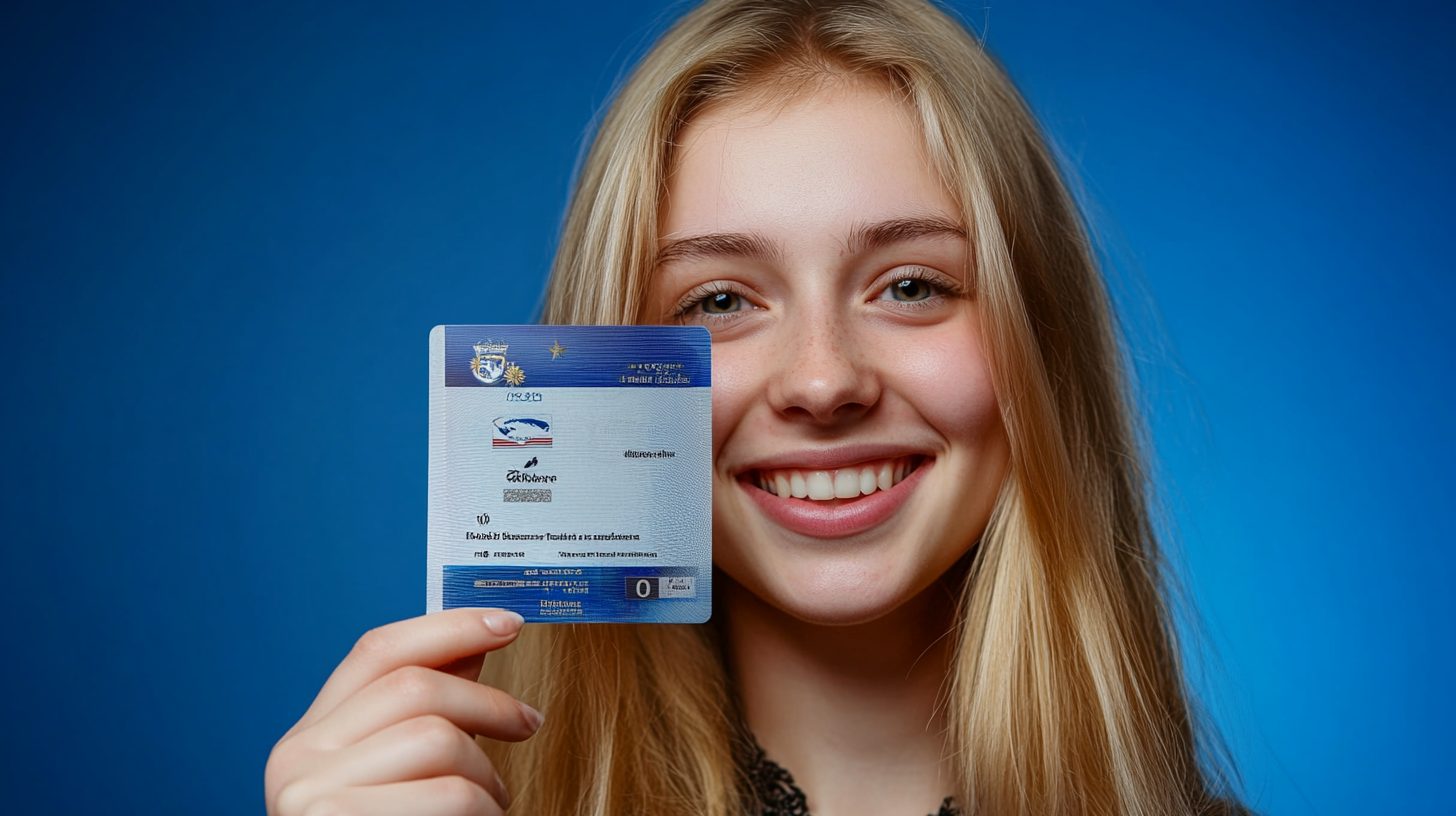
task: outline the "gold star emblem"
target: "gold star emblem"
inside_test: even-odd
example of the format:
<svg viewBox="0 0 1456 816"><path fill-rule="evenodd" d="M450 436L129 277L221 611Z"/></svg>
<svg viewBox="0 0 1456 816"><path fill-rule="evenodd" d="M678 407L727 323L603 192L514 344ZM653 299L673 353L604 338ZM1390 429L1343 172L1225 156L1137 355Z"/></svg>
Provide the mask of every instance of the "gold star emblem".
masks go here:
<svg viewBox="0 0 1456 816"><path fill-rule="evenodd" d="M552 360L556 359L562 356L566 350L566 348L560 345L559 342L554 340L553 345L547 349L552 353Z"/></svg>
<svg viewBox="0 0 1456 816"><path fill-rule="evenodd" d="M523 370L518 366L513 363L507 366L504 373L506 381L512 386L517 386L521 384L526 377Z"/></svg>

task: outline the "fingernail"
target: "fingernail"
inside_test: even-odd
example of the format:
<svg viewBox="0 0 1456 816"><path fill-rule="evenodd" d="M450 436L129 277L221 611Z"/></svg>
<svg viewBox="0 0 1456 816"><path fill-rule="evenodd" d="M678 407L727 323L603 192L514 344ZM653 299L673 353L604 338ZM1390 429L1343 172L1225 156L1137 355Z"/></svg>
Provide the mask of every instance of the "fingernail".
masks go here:
<svg viewBox="0 0 1456 816"><path fill-rule="evenodd" d="M517 701L533 733L539 730L544 719L543 715L538 711L532 707L522 702Z"/></svg>
<svg viewBox="0 0 1456 816"><path fill-rule="evenodd" d="M482 617L487 628L494 634L498 636L504 636L512 634L519 630L524 622L524 618L515 612L507 610L493 610Z"/></svg>

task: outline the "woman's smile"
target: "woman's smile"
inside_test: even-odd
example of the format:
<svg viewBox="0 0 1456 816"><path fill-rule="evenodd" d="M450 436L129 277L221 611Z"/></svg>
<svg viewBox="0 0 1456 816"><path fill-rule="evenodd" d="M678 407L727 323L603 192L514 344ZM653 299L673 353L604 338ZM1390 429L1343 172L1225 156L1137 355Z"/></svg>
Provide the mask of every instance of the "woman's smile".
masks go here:
<svg viewBox="0 0 1456 816"><path fill-rule="evenodd" d="M900 101L879 86L846 80L833 87L789 100L740 99L699 114L677 142L649 303L660 320L706 326L713 333L714 559L720 569L768 603L806 621L848 623L879 618L925 589L971 547L985 524L1006 469L1007 447L981 341L962 214L931 166L917 124Z"/></svg>
<svg viewBox="0 0 1456 816"><path fill-rule="evenodd" d="M923 456L910 456L830 470L779 469L774 472L774 481L746 491L767 517L789 531L813 538L836 539L867 532L892 519L906 503L934 459Z"/></svg>
<svg viewBox="0 0 1456 816"><path fill-rule="evenodd" d="M740 481L748 481L766 492L781 498L807 499L814 503L835 502L839 500L851 500L889 490L900 483L924 461L924 457L908 455L889 458L880 458L855 464L821 467L808 465L767 468L761 467L750 472L747 479L740 477Z"/></svg>

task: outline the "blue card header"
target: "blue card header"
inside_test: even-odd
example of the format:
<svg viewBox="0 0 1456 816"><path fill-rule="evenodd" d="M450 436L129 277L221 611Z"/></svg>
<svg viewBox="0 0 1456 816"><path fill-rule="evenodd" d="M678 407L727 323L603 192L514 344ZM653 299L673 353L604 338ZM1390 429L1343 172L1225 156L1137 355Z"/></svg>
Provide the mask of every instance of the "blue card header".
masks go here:
<svg viewBox="0 0 1456 816"><path fill-rule="evenodd" d="M711 385L711 350L709 333L704 327L646 326L458 325L445 327L445 386L450 387L540 388L553 387L707 387Z"/></svg>

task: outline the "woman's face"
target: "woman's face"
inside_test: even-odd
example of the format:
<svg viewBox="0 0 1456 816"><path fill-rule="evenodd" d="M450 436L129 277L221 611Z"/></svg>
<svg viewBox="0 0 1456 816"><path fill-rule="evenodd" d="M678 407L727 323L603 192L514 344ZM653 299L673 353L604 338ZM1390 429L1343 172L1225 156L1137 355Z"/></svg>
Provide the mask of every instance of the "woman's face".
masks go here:
<svg viewBox="0 0 1456 816"><path fill-rule="evenodd" d="M982 533L1007 466L1008 450L981 340L976 303L969 296L969 249L958 205L935 174L910 110L876 86L845 82L783 104L734 103L706 111L682 132L662 220L661 256L648 299L650 312L662 321L707 326L713 337L714 561L724 572L771 605L808 622L835 624L861 623L884 615L931 585Z"/></svg>

